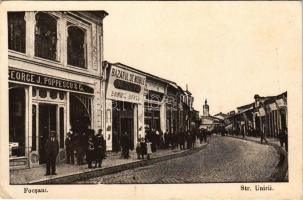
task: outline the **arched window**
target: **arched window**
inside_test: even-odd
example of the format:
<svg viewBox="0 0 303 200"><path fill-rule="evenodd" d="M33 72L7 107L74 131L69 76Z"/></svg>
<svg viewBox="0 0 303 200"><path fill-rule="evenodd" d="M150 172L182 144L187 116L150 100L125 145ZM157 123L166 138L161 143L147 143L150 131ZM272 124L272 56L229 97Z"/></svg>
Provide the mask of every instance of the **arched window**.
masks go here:
<svg viewBox="0 0 303 200"><path fill-rule="evenodd" d="M52 60L56 60L57 56L57 20L52 16L48 14L41 12L40 12L36 14L36 18L35 39L35 56L43 58Z"/></svg>
<svg viewBox="0 0 303 200"><path fill-rule="evenodd" d="M25 53L25 41L26 31L25 29L26 23L24 19L25 15L25 12L8 12L8 47L9 49L24 53Z"/></svg>
<svg viewBox="0 0 303 200"><path fill-rule="evenodd" d="M82 68L86 68L86 52L85 31L80 28L76 26L69 26L68 29L67 49L67 64L74 66L80 67Z"/></svg>

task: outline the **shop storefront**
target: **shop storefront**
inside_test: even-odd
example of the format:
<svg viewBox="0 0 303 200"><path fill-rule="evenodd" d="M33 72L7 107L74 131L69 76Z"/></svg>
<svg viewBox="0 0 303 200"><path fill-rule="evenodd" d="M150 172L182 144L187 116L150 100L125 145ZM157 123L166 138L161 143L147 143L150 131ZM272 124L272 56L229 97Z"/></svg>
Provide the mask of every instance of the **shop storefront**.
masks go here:
<svg viewBox="0 0 303 200"><path fill-rule="evenodd" d="M148 76L147 81L147 91L145 95L144 112L144 125L146 129L155 130L155 131L164 132L166 129L166 104L164 96L165 92L165 85L160 83L156 83L156 81L150 81Z"/></svg>
<svg viewBox="0 0 303 200"><path fill-rule="evenodd" d="M94 104L93 103L95 89L89 83L85 83L37 73L18 69L10 68L9 71L9 134L10 156L10 167L30 167L45 163L45 143L49 136L50 131L56 131L59 143L60 151L59 156L59 160L65 160L64 143L64 139L69 128L71 128L76 132L80 132L93 127L93 122L94 118L93 111Z"/></svg>
<svg viewBox="0 0 303 200"><path fill-rule="evenodd" d="M128 134L130 139L135 143L138 137L144 137L144 91L146 83L146 77L134 71L129 69L123 65L119 65L109 64L109 68L107 70L106 109L106 130L107 150L120 151L120 141L121 135L125 133Z"/></svg>

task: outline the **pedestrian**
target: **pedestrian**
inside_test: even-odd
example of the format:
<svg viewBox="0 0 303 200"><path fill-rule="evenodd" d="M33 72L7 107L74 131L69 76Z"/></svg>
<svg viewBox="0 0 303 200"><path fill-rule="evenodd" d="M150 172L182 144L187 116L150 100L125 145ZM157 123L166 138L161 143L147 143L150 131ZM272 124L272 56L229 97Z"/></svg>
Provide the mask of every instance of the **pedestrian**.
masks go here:
<svg viewBox="0 0 303 200"><path fill-rule="evenodd" d="M151 146L152 152L156 152L156 149L157 137L156 133L154 129L152 129L151 136L151 140L147 140L151 142Z"/></svg>
<svg viewBox="0 0 303 200"><path fill-rule="evenodd" d="M206 144L207 142L207 138L208 134L209 134L207 130L203 130L203 139Z"/></svg>
<svg viewBox="0 0 303 200"><path fill-rule="evenodd" d="M99 129L97 135L95 137L95 147L96 151L95 151L96 156L96 160L95 167L101 167L102 165L102 161L106 156L106 142L102 133L102 129Z"/></svg>
<svg viewBox="0 0 303 200"><path fill-rule="evenodd" d="M174 149L174 138L172 132L170 131L168 135L169 146L171 146L171 149Z"/></svg>
<svg viewBox="0 0 303 200"><path fill-rule="evenodd" d="M186 134L186 139L187 149L191 149L192 145L192 139L191 135L189 131L187 131Z"/></svg>
<svg viewBox="0 0 303 200"><path fill-rule="evenodd" d="M288 151L288 141L287 128L282 129L284 130L280 130L279 135L280 143L281 147L284 147L285 144L285 150Z"/></svg>
<svg viewBox="0 0 303 200"><path fill-rule="evenodd" d="M83 163L83 142L87 142L88 141L84 141L81 134L77 132L75 132L75 139L74 146L76 151L77 165L82 165Z"/></svg>
<svg viewBox="0 0 303 200"><path fill-rule="evenodd" d="M285 143L285 149L288 153L288 130L286 126L284 129L284 140L283 140Z"/></svg>
<svg viewBox="0 0 303 200"><path fill-rule="evenodd" d="M265 142L265 144L268 144L268 142L266 138L265 132L261 130L261 144L263 144L263 139Z"/></svg>
<svg viewBox="0 0 303 200"><path fill-rule="evenodd" d="M50 137L46 142L45 146L46 158L46 176L51 175L57 175L56 172L56 161L59 151L59 145L58 141L56 137L56 132L54 131L50 131Z"/></svg>
<svg viewBox="0 0 303 200"><path fill-rule="evenodd" d="M180 149L183 150L185 149L185 139L184 132L182 131L180 131L178 135L178 138Z"/></svg>
<svg viewBox="0 0 303 200"><path fill-rule="evenodd" d="M192 146L191 144L193 150L195 148L196 136L195 131L197 130L193 130L191 133L191 138Z"/></svg>
<svg viewBox="0 0 303 200"><path fill-rule="evenodd" d="M137 141L136 145L136 149L137 159L140 159L141 157L141 153L142 155L141 150L141 138L138 138Z"/></svg>
<svg viewBox="0 0 303 200"><path fill-rule="evenodd" d="M159 133L160 141L160 145L159 145L161 149L164 149L165 148L164 139L164 135L162 130L160 128Z"/></svg>
<svg viewBox="0 0 303 200"><path fill-rule="evenodd" d="M160 134L159 130L155 130L155 134L156 148L159 149L160 149Z"/></svg>
<svg viewBox="0 0 303 200"><path fill-rule="evenodd" d="M153 152L152 151L152 143L149 141L146 142L147 154L147 160L149 160L150 159Z"/></svg>
<svg viewBox="0 0 303 200"><path fill-rule="evenodd" d="M65 143L66 157L66 163L69 164L74 164L73 146L72 137L72 130L70 130L66 135Z"/></svg>
<svg viewBox="0 0 303 200"><path fill-rule="evenodd" d="M127 159L129 158L129 150L130 150L132 145L131 144L130 138L127 132L123 132L125 133L121 136L121 144L122 152L122 156Z"/></svg>
<svg viewBox="0 0 303 200"><path fill-rule="evenodd" d="M141 138L140 145L140 151L142 159L144 159L144 155L147 155L147 144L145 140L143 139L145 138Z"/></svg>
<svg viewBox="0 0 303 200"><path fill-rule="evenodd" d="M120 150L120 137L117 131L113 131L113 152L119 152Z"/></svg>
<svg viewBox="0 0 303 200"><path fill-rule="evenodd" d="M169 147L169 139L168 130L167 128L164 134L164 137L165 149L168 149Z"/></svg>
<svg viewBox="0 0 303 200"><path fill-rule="evenodd" d="M92 168L92 161L95 160L96 160L96 155L95 142L93 136L90 134L88 137L88 142L87 140L88 144L87 147L86 158L88 166L88 168Z"/></svg>

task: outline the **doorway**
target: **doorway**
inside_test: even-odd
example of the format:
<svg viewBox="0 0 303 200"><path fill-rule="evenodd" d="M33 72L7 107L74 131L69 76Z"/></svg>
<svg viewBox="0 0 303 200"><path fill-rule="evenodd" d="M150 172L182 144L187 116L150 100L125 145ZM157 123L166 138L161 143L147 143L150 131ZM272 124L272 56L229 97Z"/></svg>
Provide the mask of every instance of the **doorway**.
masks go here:
<svg viewBox="0 0 303 200"><path fill-rule="evenodd" d="M128 132L127 133L129 136L130 139L131 137L131 141L134 141L133 127L133 123L134 123L132 118L121 118L121 129L120 133L123 134L124 132Z"/></svg>
<svg viewBox="0 0 303 200"><path fill-rule="evenodd" d="M50 130L51 131L56 131L57 123L56 125L56 120L57 112L56 114L57 106L58 105L46 104L39 104L39 162L40 164L44 164L46 161L46 157L45 146L46 142L49 137Z"/></svg>

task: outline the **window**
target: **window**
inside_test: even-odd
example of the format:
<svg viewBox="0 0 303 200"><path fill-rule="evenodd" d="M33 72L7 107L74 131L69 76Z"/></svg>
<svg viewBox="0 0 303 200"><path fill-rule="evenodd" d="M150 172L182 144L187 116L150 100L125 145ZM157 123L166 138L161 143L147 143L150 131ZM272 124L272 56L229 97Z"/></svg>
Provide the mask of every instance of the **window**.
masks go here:
<svg viewBox="0 0 303 200"><path fill-rule="evenodd" d="M25 53L25 38L26 34L25 25L26 23L24 19L25 15L25 12L8 12L8 47L9 49L24 53Z"/></svg>
<svg viewBox="0 0 303 200"><path fill-rule="evenodd" d="M36 139L37 139L36 123L36 117L37 107L38 106L34 105L32 107L32 151L36 151L37 149Z"/></svg>
<svg viewBox="0 0 303 200"><path fill-rule="evenodd" d="M60 124L60 135L59 133L60 137L60 141L59 139L60 143L60 148L64 148L64 108L60 107L59 111L59 115L60 119L59 118Z"/></svg>
<svg viewBox="0 0 303 200"><path fill-rule="evenodd" d="M40 12L36 14L36 19L35 40L35 56L51 60L56 60L57 58L57 21L54 17L50 15L45 13Z"/></svg>
<svg viewBox="0 0 303 200"><path fill-rule="evenodd" d="M16 87L9 90L9 143L10 157L16 157L25 156L25 88L20 87Z"/></svg>
<svg viewBox="0 0 303 200"><path fill-rule="evenodd" d="M86 68L86 52L85 31L80 28L76 26L69 26L68 29L67 49L67 64L74 66L80 67L82 68Z"/></svg>

